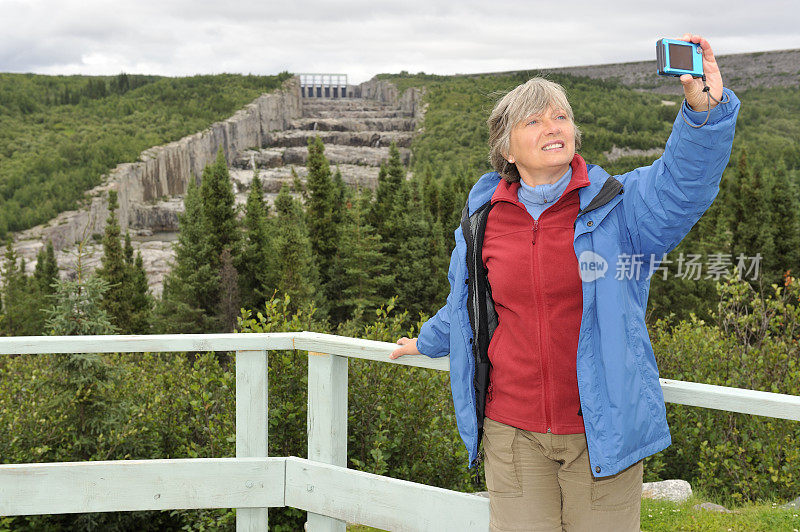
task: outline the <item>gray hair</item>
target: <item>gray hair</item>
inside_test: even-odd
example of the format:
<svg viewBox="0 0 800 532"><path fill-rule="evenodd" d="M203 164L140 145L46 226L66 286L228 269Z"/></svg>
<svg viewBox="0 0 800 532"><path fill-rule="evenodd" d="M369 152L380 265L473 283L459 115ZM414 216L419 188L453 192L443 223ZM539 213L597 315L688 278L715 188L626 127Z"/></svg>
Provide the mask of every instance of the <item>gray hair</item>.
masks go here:
<svg viewBox="0 0 800 532"><path fill-rule="evenodd" d="M511 183L519 181L521 177L515 164L509 163L506 158L509 150L511 132L515 125L529 116L541 114L549 107L554 107L564 109L574 126L574 115L562 86L556 83L540 77L534 77L505 94L494 107L487 121L489 129L489 142L490 148L489 161L493 168L505 179ZM579 149L581 144L581 132L575 125L575 150Z"/></svg>

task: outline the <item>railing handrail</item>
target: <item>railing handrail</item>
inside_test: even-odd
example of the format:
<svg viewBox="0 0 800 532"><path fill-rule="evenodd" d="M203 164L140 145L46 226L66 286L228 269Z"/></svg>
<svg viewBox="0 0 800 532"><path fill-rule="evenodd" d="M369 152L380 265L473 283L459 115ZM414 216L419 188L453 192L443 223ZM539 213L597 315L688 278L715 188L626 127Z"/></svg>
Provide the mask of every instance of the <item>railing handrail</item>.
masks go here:
<svg viewBox="0 0 800 532"><path fill-rule="evenodd" d="M312 332L303 332L140 335L53 336L0 337L0 355L22 354L156 352L275 350L301 350L402 365L449 371L449 356L432 358L422 355L408 355L392 361L387 355L398 346L392 343ZM662 378L660 381L666 402L800 421L800 396Z"/></svg>
<svg viewBox="0 0 800 532"><path fill-rule="evenodd" d="M345 532L346 519L390 529L422 529L434 522L437 530L485 530L488 526L488 499L479 501L465 494L347 469L347 433L348 357L446 371L450 371L450 357L431 358L414 354L394 360L387 358L397 344L304 331L283 333L0 337L0 355L26 354L219 351L236 351L236 459L220 459L141 461L113 461L100 464L80 463L0 465L0 514L6 511L8 515L149 509L204 508L237 506L237 530L266 529L268 507L287 506L308 510L308 531ZM308 460L286 457L267 458L267 435L268 355L269 350L308 350ZM800 396L665 379L660 379L664 398L668 402L800 421ZM73 485L79 477L81 486L75 493L94 493L54 504L52 497L35 497L31 494L51 493L67 484ZM227 485L216 485L220 466L230 471ZM413 501L413 505L384 505L384 501ZM457 508L457 512L441 513L443 507ZM135 497L129 496L131 486L135 486ZM379 500L369 497L380 492ZM428 508L417 516L417 509Z"/></svg>

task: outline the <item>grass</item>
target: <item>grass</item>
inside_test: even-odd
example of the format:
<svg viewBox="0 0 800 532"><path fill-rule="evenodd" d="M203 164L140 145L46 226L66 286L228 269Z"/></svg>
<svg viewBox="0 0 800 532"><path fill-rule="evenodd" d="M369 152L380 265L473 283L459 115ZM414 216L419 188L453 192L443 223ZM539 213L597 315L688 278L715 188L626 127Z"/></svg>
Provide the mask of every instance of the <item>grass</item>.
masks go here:
<svg viewBox="0 0 800 532"><path fill-rule="evenodd" d="M676 503L644 499L641 508L641 530L645 532L670 532L674 531L721 532L733 531L738 532L800 532L800 509L786 510L779 508L777 503L748 504L731 509L733 513L722 513L692 508L698 504L708 501L709 499L696 494L684 503ZM347 532L375 532L381 530L361 525L348 525Z"/></svg>

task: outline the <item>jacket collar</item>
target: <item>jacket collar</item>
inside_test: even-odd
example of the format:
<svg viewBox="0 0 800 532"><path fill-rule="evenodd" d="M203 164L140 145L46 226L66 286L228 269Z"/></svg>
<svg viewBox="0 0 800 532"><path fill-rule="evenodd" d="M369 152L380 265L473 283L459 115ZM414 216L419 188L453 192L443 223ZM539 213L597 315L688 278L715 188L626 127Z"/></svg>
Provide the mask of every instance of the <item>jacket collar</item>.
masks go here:
<svg viewBox="0 0 800 532"><path fill-rule="evenodd" d="M579 155L575 154L570 164L572 171L572 175L569 183L559 199L555 203L565 196L573 190L589 186L591 183L588 177L587 166L583 158ZM524 206L518 199L518 190L521 186L519 182L509 183L501 178L491 198L491 203L494 204L500 201L505 201L524 207Z"/></svg>
<svg viewBox="0 0 800 532"><path fill-rule="evenodd" d="M598 194L610 175L598 166L585 163L582 157L576 154L572 161L573 175L567 190L572 186L574 181L581 176L589 181L588 185L577 187L580 201L581 210L585 209ZM497 172L490 172L483 175L475 184L470 191L467 202L468 208L468 216L472 216L479 208L491 200L500 182L505 182Z"/></svg>

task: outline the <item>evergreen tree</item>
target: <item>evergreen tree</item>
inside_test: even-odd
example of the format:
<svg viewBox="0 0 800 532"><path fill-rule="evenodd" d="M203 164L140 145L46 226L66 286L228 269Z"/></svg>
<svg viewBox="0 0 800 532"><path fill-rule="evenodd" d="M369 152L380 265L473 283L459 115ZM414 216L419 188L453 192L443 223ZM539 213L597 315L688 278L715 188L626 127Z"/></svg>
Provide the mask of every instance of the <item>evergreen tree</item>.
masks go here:
<svg viewBox="0 0 800 532"><path fill-rule="evenodd" d="M767 286L781 280L782 276L776 265L777 261L775 245L776 229L772 215L773 198L770 181L764 178L760 168L751 168L747 161L747 154L743 151L737 164L736 175L737 186L733 187L732 202L731 252L735 263L739 255L754 257L758 254L762 256L759 275ZM752 221L759 220L758 224Z"/></svg>
<svg viewBox="0 0 800 532"><path fill-rule="evenodd" d="M440 190L438 182L433 179L429 172L422 175L422 183L424 202L425 205L432 218L441 222L440 207Z"/></svg>
<svg viewBox="0 0 800 532"><path fill-rule="evenodd" d="M109 213L106 223L103 241L103 255L101 259L102 266L96 270L96 275L103 279L107 286L101 302L102 307L108 314L116 329L127 334L133 310L128 287L126 286L128 278L128 271L125 254L121 240L121 232L116 213L118 206L116 191L111 190L108 196L108 205Z"/></svg>
<svg viewBox="0 0 800 532"><path fill-rule="evenodd" d="M372 226L366 221L372 194L368 191L345 203L345 217L339 251L336 257L335 266L336 278L331 282L341 288L340 296L332 307L332 320L340 323L360 313L376 309L384 302L382 295L390 291L393 279L383 255L380 237Z"/></svg>
<svg viewBox="0 0 800 532"><path fill-rule="evenodd" d="M398 299L398 307L409 311L410 316L416 316L420 313L429 314L438 309L447 292L447 259L442 235L443 231L439 223L434 221L423 205L420 192L414 183L409 182L402 187L398 195L395 207L385 226L391 237L385 247L385 253L394 275L393 287ZM393 294L384 293L384 298Z"/></svg>
<svg viewBox="0 0 800 532"><path fill-rule="evenodd" d="M75 354L56 355L49 359L50 371L59 377L54 380L60 385L42 398L62 413L63 426L51 428L69 438L73 455L70 459L85 461L97 457L103 445L103 435L123 421L122 407L114 396L114 389L119 377L113 366L102 354ZM79 247L78 267L75 279L57 281L53 307L48 311L47 328L50 335L103 335L117 332L110 315L103 307L104 295L110 286L101 276L87 276L83 270L82 261L82 243Z"/></svg>
<svg viewBox="0 0 800 532"><path fill-rule="evenodd" d="M52 295L55 291L54 283L59 279L58 271L58 267L52 242L48 241L47 245L37 253L37 261L34 273L34 279L40 292L45 295Z"/></svg>
<svg viewBox="0 0 800 532"><path fill-rule="evenodd" d="M218 312L218 316L223 332L233 332L236 324L236 319L239 314L239 307L238 274L233 262L233 258L228 248L224 248L221 258L220 279L220 299Z"/></svg>
<svg viewBox="0 0 800 532"><path fill-rule="evenodd" d="M452 240L454 231L460 222L460 215L463 208L463 203L459 205L456 189L453 177L448 171L441 182L441 188L439 208L440 208L440 219L445 232L445 236Z"/></svg>
<svg viewBox="0 0 800 532"><path fill-rule="evenodd" d="M46 316L46 311L52 304L52 296L55 292L55 283L59 280L57 263L52 242L48 242L47 246L41 248L37 254L36 263L31 288L31 298L30 305L38 310L38 317L37 321L40 325L36 334L42 334L44 331L44 324Z"/></svg>
<svg viewBox="0 0 800 532"><path fill-rule="evenodd" d="M124 253L126 270L124 283L126 296L130 303L131 314L125 332L132 334L146 334L150 332L154 303L154 299L150 291L146 271L144 267L141 252L136 252L135 256L129 232L126 232L124 240Z"/></svg>
<svg viewBox="0 0 800 532"><path fill-rule="evenodd" d="M87 276L84 272L79 259L78 271L75 279L61 280L57 282L54 298L54 306L47 311L48 317L46 323L46 327L50 335L96 335L113 334L119 330L111 322L111 316L103 307L103 296L109 287L107 282L99 276Z"/></svg>
<svg viewBox="0 0 800 532"><path fill-rule="evenodd" d="M278 285L281 291L290 296L292 309L299 309L315 301L319 284L316 266L313 260L313 253L302 209L299 203L290 195L288 188L285 184L274 202L277 214L275 247L278 261Z"/></svg>
<svg viewBox="0 0 800 532"><path fill-rule="evenodd" d="M390 213L394 210L398 195L405 180L406 170L402 163L397 145L393 142L390 147L388 161L380 167L376 195L376 199L372 206L369 221L377 230L386 243L388 235L385 222Z"/></svg>
<svg viewBox="0 0 800 532"><path fill-rule="evenodd" d="M209 256L211 269L217 273L218 279L222 281L223 257L226 251L232 256L240 256L240 229L236 218L235 199L226 160L222 149L220 148L214 163L204 169L201 187L202 204L210 255ZM228 307L233 304L238 310L239 304L238 278L234 278L232 285L226 277L225 282L218 284L215 303L206 309L207 315L216 317L223 330L229 330L225 324L224 317L228 312ZM227 275L239 276L232 263L225 266Z"/></svg>
<svg viewBox="0 0 800 532"><path fill-rule="evenodd" d="M202 206L202 214L205 221L208 241L211 253L212 267L218 271L223 250L227 248L234 254L238 253L240 235L236 218L235 199L226 160L222 149L220 148L214 163L204 168L200 190Z"/></svg>
<svg viewBox="0 0 800 532"><path fill-rule="evenodd" d="M190 181L184 201L185 211L179 215L179 232L178 239L174 246L175 254L172 268L165 278L162 300L157 307L158 324L162 333L205 333L217 330L216 307L219 290L219 269L214 267L212 260L213 252L209 241L206 220L203 214L203 205L199 186Z"/></svg>
<svg viewBox="0 0 800 532"><path fill-rule="evenodd" d="M0 319L0 330L6 336L25 336L41 334L42 329L42 323L37 304L36 291L36 285L25 273L25 261L17 256L10 239L7 243L2 270L2 291L3 313Z"/></svg>
<svg viewBox="0 0 800 532"><path fill-rule="evenodd" d="M254 173L246 204L243 222L244 228L244 236L241 254L236 263L239 274L239 287L242 307L249 309L260 308L267 299L271 297L277 287L277 263L270 221L268 217L268 206L264 201L261 181L257 168Z"/></svg>
<svg viewBox="0 0 800 532"><path fill-rule="evenodd" d="M153 297L150 291L146 272L143 265L143 260L141 252L137 252L134 262L128 265L128 279L126 283L130 291L131 302L131 306L133 310L128 327L128 331L132 334L149 334L151 331L151 327L154 305L155 305ZM129 238L126 233L126 239L129 243Z"/></svg>
<svg viewBox="0 0 800 532"><path fill-rule="evenodd" d="M130 234L127 230L124 239L124 248L123 246L124 254L124 258L126 265L131 266L134 264L134 250L130 236Z"/></svg>
<svg viewBox="0 0 800 532"><path fill-rule="evenodd" d="M771 209L772 225L774 230L775 264L776 273L782 278L785 272L789 270L796 274L800 269L800 198L798 194L798 184L796 180L791 179L784 161L780 160L769 174L773 196Z"/></svg>
<svg viewBox="0 0 800 532"><path fill-rule="evenodd" d="M324 145L319 137L308 140L308 174L306 182L309 197L306 206L309 237L314 258L319 269L320 281L324 295L318 303L327 311L339 295L335 287L331 285L333 263L338 248L342 218L339 192L332 178L329 164L324 154Z"/></svg>
<svg viewBox="0 0 800 532"><path fill-rule="evenodd" d="M179 218L180 233L175 246L175 256L173 269L165 279L163 296L157 310L159 325L164 332L214 332L223 328L222 319L228 306L232 297L238 298L238 289L232 292L230 284L221 285L222 257L226 250L233 256L240 256L240 234L236 217L234 194L224 154L220 148L214 163L204 168L200 188L190 182L184 201L185 211ZM236 275L236 268L228 269L225 273Z"/></svg>

